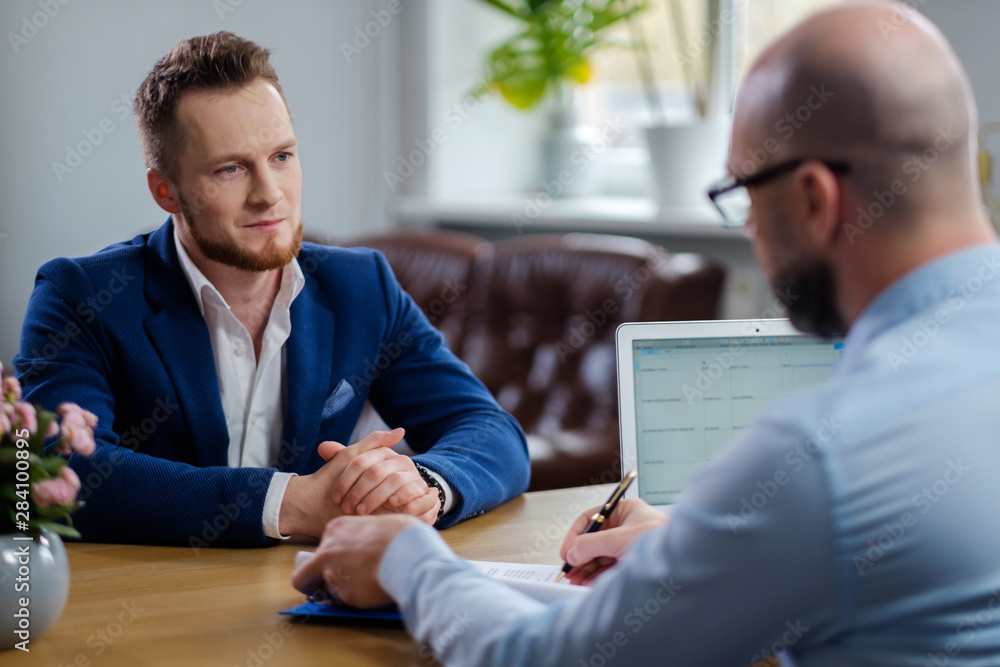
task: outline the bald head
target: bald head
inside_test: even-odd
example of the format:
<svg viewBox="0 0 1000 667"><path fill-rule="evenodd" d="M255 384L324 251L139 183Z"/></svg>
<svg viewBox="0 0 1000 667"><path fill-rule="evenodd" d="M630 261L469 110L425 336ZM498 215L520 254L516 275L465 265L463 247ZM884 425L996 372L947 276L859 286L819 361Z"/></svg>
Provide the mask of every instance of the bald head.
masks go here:
<svg viewBox="0 0 1000 667"><path fill-rule="evenodd" d="M807 156L851 163L850 181L862 201L878 190L887 190L896 179L906 184L920 180L922 187L892 212L899 213L943 196L976 197L974 158L977 119L970 82L954 51L936 27L907 4L885 2L846 4L814 15L771 46L753 66L738 96L734 124L734 147L729 169L741 176L751 167L762 168L789 158ZM752 166L747 160L758 146L766 148L767 158Z"/></svg>

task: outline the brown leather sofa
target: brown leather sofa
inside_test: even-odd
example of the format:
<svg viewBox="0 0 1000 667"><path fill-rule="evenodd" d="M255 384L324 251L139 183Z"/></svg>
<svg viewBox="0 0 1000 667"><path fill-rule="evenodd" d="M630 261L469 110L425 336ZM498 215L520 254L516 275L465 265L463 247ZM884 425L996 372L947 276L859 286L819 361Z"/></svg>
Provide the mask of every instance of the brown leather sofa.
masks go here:
<svg viewBox="0 0 1000 667"><path fill-rule="evenodd" d="M720 266L704 257L687 254L669 255L640 239L596 234L530 235L492 243L476 236L447 231L420 229L357 238L347 245L374 247L385 254L400 283L444 335L449 346L485 384L504 408L516 417L527 434L532 465L531 491L620 480L615 331L622 322L716 319L725 272Z"/></svg>

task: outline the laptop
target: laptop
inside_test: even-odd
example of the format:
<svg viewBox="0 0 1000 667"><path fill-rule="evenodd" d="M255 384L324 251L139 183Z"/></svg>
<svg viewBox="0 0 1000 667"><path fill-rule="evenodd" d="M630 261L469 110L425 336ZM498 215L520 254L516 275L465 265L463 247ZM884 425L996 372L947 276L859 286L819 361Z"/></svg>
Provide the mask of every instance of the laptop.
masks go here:
<svg viewBox="0 0 1000 667"><path fill-rule="evenodd" d="M616 331L622 470L636 470L639 476L625 497L639 497L655 507L668 508L684 490L693 472L713 459L775 399L794 390L823 382L830 376L843 348L842 339L824 340L801 334L785 319L743 320L622 324Z"/></svg>

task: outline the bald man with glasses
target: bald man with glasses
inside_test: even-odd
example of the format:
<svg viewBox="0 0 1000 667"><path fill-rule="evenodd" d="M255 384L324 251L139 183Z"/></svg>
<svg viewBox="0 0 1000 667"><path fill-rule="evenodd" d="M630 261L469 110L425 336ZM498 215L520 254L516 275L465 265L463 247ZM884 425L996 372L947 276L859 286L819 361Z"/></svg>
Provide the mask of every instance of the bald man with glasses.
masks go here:
<svg viewBox="0 0 1000 667"><path fill-rule="evenodd" d="M583 535L591 509L572 526L560 552L573 567L570 581L592 585L592 592L546 606L489 580L456 559L436 533L408 517L343 517L328 524L318 555L295 572L292 582L305 592L332 581L345 601L366 606L395 599L416 639L432 643L446 665L744 665L781 653L783 663L800 665L1000 665L1000 500L995 488L1000 477L1000 335L1000 247L981 206L975 162L976 108L967 75L941 32L909 6L898 3L865 2L840 5L807 19L764 52L751 69L738 94L727 180L709 193L729 225L746 226L761 268L778 294L790 294L789 316L798 329L826 336L847 333L844 352L829 382L775 402L716 460L696 474L669 520L637 499L621 502L603 531ZM774 137L776 125L818 88L829 91L826 101L790 136ZM475 620L459 636L445 631L462 613ZM746 499L766 487L766 501L746 510ZM765 158L746 173L747 155L760 156Z"/></svg>

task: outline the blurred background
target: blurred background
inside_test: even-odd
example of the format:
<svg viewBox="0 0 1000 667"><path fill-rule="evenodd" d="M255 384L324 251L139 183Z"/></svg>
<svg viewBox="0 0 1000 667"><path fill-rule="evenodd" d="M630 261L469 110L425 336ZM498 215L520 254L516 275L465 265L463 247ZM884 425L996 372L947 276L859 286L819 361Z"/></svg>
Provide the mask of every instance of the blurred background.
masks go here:
<svg viewBox="0 0 1000 667"><path fill-rule="evenodd" d="M699 183L722 176L732 92L748 62L777 33L831 0L650 0L646 2L554 2L563 8L534 25L525 18L553 3L522 0L172 0L5 0L0 7L5 44L0 49L0 137L7 156L0 167L0 361L10 367L36 268L55 256L80 256L158 227L167 217L150 198L130 106L133 93L154 62L182 38L227 29L268 47L294 115L304 175L303 213L308 235L332 243L400 228L434 227L469 232L494 241L535 234L585 231L638 237L672 252L697 252L724 265L727 276L719 313L723 317L758 317L772 302L743 236L722 228ZM973 77L983 124L1000 119L1000 89L995 76L1000 46L990 33L1000 22L1000 4L994 0L910 0L947 33ZM539 76L538 30L553 29L564 52L558 76Z"/></svg>

